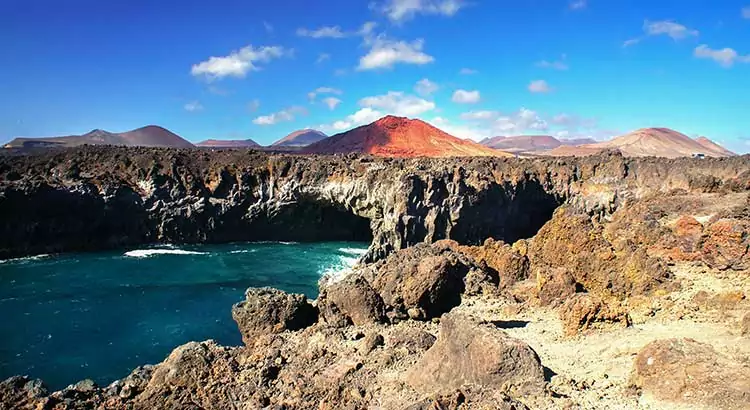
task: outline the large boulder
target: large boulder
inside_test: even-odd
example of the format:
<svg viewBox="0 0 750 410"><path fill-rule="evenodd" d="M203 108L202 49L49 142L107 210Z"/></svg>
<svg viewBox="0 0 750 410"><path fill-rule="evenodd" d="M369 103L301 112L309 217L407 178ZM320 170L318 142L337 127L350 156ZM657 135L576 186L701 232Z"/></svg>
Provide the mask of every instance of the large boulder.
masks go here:
<svg viewBox="0 0 750 410"><path fill-rule="evenodd" d="M726 218L716 221L707 227L702 243L701 250L703 256L703 260L708 266L723 270L727 269L740 270L750 269L750 221L730 218Z"/></svg>
<svg viewBox="0 0 750 410"><path fill-rule="evenodd" d="M503 242L489 238L480 246L458 246L459 251L470 256L479 263L484 263L498 275L500 288L506 288L514 284L515 282L524 280L529 277L529 261L526 255L527 244L525 240L520 240L511 246Z"/></svg>
<svg viewBox="0 0 750 410"><path fill-rule="evenodd" d="M564 206L555 211L551 220L543 226L529 244L529 256L532 272L539 284L539 293L549 295L548 304L558 303L570 294L570 289L584 290L604 298L612 297L622 299L630 296L647 294L657 289L672 286L670 282L672 275L663 262L656 258L649 256L643 247L636 246L629 240L618 240L614 238L610 241L605 234L605 226L590 217L569 207ZM560 286L564 287L559 297L554 297ZM545 289L550 284L556 289Z"/></svg>
<svg viewBox="0 0 750 410"><path fill-rule="evenodd" d="M618 325L624 327L630 326L631 321L627 311L617 304L612 303L608 303L601 299L587 294L576 294L565 302L558 311L560 319L563 323L564 332L566 336L572 336L580 332L588 329L601 327L607 325Z"/></svg>
<svg viewBox="0 0 750 410"><path fill-rule="evenodd" d="M698 342L692 339L667 339L652 342L645 346L636 357L630 382L647 394L659 400L680 403L686 406L706 406L719 409L731 409L750 408L750 368L745 364L737 363L715 351L711 345Z"/></svg>
<svg viewBox="0 0 750 410"><path fill-rule="evenodd" d="M238 325L244 343L249 346L253 344L256 338L265 334L282 332L286 330L300 330L313 324L317 321L318 315L317 309L309 303L303 294L289 294L273 288L249 288L245 294L245 300L236 304L232 308L232 317Z"/></svg>
<svg viewBox="0 0 750 410"><path fill-rule="evenodd" d="M337 282L330 283L322 287L318 300L318 306L321 316L327 323L335 326L360 325L382 322L386 319L385 312L385 306L382 298L362 276L353 274Z"/></svg>
<svg viewBox="0 0 750 410"><path fill-rule="evenodd" d="M428 394L447 394L466 385L475 385L494 388L516 395L539 394L545 386L544 371L537 354L531 347L522 341L511 337L492 324L482 324L467 316L455 313L443 315L437 341L406 374L406 381L419 391Z"/></svg>

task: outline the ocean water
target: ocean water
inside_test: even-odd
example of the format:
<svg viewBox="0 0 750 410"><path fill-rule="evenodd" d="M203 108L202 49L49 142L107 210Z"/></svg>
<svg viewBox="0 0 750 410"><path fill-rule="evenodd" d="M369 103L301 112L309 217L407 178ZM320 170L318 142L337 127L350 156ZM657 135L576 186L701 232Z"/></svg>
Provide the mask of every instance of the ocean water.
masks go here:
<svg viewBox="0 0 750 410"><path fill-rule="evenodd" d="M0 379L19 374L42 379L50 389L59 389L88 377L103 386L127 375L137 365L159 363L177 346L189 341L212 339L227 345L241 345L241 337L231 317L231 305L243 299L247 287L272 286L289 292L304 293L309 298L317 298L317 283L322 274L339 272L353 266L368 246L364 243L336 242L307 244L306 243L241 243L217 245L147 247L117 252L55 255L0 261Z"/></svg>

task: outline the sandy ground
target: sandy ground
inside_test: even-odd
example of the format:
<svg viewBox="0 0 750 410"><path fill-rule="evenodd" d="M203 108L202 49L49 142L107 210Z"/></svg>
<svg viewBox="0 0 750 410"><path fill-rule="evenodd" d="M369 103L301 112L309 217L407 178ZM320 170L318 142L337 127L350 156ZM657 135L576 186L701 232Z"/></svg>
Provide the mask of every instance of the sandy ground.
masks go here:
<svg viewBox="0 0 750 410"><path fill-rule="evenodd" d="M505 332L528 343L539 354L542 364L554 374L551 378L550 389L561 397L545 402L527 402L530 408L641 409L679 409L696 407L659 402L640 394L628 385L633 363L639 350L651 341L672 338L691 338L711 345L718 351L739 362L750 363L750 337L740 335L739 319L748 312L747 301L727 307L698 308L692 298L702 289L710 294L739 290L750 297L750 272L722 272L683 264L672 269L682 284L682 290L649 301L647 306L635 302L631 313L634 323L631 327L592 330L571 338L564 337L562 326L556 311L548 308L526 308L520 312L513 306L503 305L500 301L478 298L466 299L458 309L486 320L502 321Z"/></svg>

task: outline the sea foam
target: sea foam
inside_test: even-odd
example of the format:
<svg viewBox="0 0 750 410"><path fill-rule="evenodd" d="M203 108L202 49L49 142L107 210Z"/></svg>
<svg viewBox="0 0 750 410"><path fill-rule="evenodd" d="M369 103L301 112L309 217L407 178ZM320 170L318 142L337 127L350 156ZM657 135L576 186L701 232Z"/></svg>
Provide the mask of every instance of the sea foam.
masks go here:
<svg viewBox="0 0 750 410"><path fill-rule="evenodd" d="M30 261L34 261L48 258L51 255L47 254L42 254L38 255L30 256L26 257L14 258L2 260L0 260L0 264L9 263L16 263Z"/></svg>
<svg viewBox="0 0 750 410"><path fill-rule="evenodd" d="M174 255L205 255L208 253L204 252L190 251L178 249L145 249L141 250L135 250L127 252L123 255L128 257L143 258L150 257L156 255L163 255L167 254Z"/></svg>

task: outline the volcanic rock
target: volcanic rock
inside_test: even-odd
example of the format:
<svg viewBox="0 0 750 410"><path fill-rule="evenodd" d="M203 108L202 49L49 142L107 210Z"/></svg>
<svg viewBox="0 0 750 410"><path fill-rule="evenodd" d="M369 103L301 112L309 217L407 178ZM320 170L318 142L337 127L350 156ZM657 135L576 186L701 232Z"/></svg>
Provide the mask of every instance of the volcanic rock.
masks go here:
<svg viewBox="0 0 750 410"><path fill-rule="evenodd" d="M717 268L723 270L729 269L742 270L750 268L750 221L734 219L720 219L707 227L705 231L705 237L703 240L701 249L703 260L708 266Z"/></svg>
<svg viewBox="0 0 750 410"><path fill-rule="evenodd" d="M510 156L510 154L483 146L471 141L463 140L448 134L431 125L420 120L391 116L386 116L368 125L362 126L346 132L332 136L308 146L303 152L319 154L350 153L367 153L380 156L393 157L442 157L465 156Z"/></svg>
<svg viewBox="0 0 750 410"><path fill-rule="evenodd" d="M305 296L300 294L288 294L282 291L270 288L249 288L245 294L245 300L236 304L232 308L232 317L237 323L243 338L243 342L247 345L254 345L256 337L271 333L278 333L287 330L298 330L314 324L318 318L318 312L307 300Z"/></svg>
<svg viewBox="0 0 750 410"><path fill-rule="evenodd" d="M363 277L352 274L341 280L321 287L321 292L318 299L318 308L323 319L328 323L335 326L345 326L350 324L359 325L382 322L386 320L385 305L381 297Z"/></svg>
<svg viewBox="0 0 750 410"><path fill-rule="evenodd" d="M733 361L719 353L710 345L690 339L667 339L651 342L640 351L635 359L631 381L635 386L658 399L682 404L687 406L698 405L721 409L737 409L750 407L750 367Z"/></svg>
<svg viewBox="0 0 750 410"><path fill-rule="evenodd" d="M596 297L593 297L587 294L577 294L568 299L559 309L559 316L563 324L564 332L566 336L572 336L582 331L592 328L615 324L625 327L629 326L631 322L629 315L622 307L608 303Z"/></svg>
<svg viewBox="0 0 750 410"><path fill-rule="evenodd" d="M489 324L478 324L468 316L453 313L442 316L437 342L425 354L420 361L409 370L406 375L407 382L424 393L449 393L466 385L490 386L519 395L539 393L545 386L544 372L538 356L531 347L519 340L509 337L501 330Z"/></svg>

